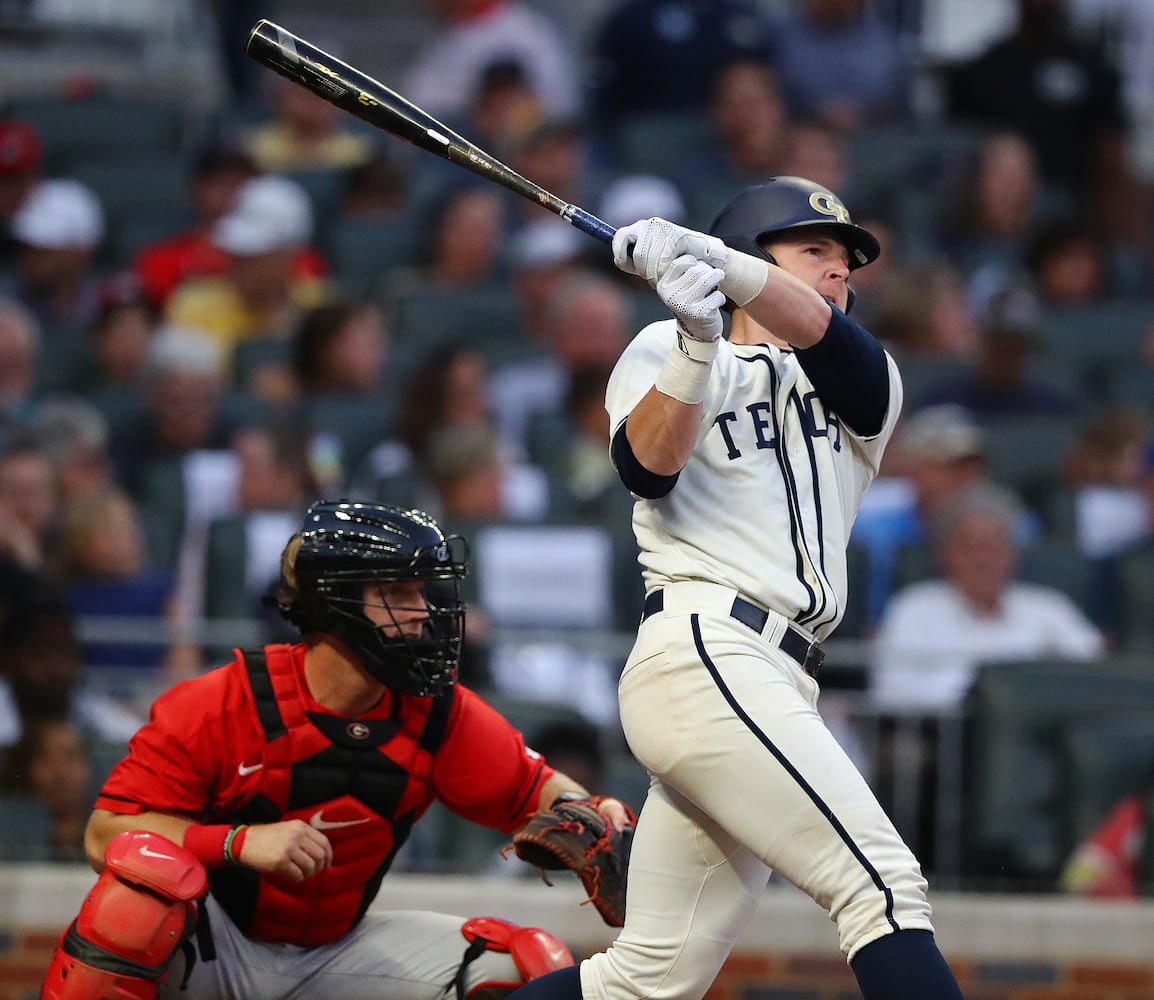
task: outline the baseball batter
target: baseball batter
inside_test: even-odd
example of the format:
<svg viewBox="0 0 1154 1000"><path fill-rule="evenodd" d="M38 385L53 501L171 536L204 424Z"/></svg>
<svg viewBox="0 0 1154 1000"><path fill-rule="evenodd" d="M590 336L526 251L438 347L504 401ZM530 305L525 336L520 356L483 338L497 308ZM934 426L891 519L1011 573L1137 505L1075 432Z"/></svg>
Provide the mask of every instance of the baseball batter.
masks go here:
<svg viewBox="0 0 1154 1000"><path fill-rule="evenodd" d="M744 190L721 212L705 236L654 218L619 230L613 244L617 267L648 279L676 318L644 328L621 356L607 389L614 463L636 500L633 519L647 591L641 626L619 686L621 720L632 751L654 778L636 830L630 865L625 927L609 950L521 987L516 1000L646 997L694 1000L705 995L775 869L828 910L863 995L871 1000L948 1000L962 995L934 940L925 881L916 860L816 711L822 640L836 627L846 603L846 542L860 500L877 467L900 410L901 385L896 366L876 340L846 316L853 302L848 275L878 257L879 247L832 192L802 178L780 177ZM723 339L723 305L733 310L728 340Z"/></svg>
<svg viewBox="0 0 1154 1000"><path fill-rule="evenodd" d="M434 798L475 822L512 833L559 799L575 799L621 829L628 813L617 799L597 799L525 746L518 731L457 680L464 621L457 586L466 568L463 548L422 511L338 501L317 501L286 546L282 560L281 610L302 631L302 642L237 652L233 662L164 692L101 791L85 837L89 858L101 874L53 957L43 985L43 1000L152 1000L158 996L199 1000L376 1000L500 999L526 979L573 963L566 947L548 932L489 917L467 919L434 912L367 912L398 850Z"/></svg>

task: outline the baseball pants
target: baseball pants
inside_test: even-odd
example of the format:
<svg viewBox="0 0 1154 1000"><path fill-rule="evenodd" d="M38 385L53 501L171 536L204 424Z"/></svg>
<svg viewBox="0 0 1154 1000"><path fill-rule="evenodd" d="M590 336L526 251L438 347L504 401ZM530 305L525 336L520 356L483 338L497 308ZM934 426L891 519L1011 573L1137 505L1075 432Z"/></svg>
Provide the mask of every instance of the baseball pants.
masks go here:
<svg viewBox="0 0 1154 1000"><path fill-rule="evenodd" d="M626 924L612 947L581 964L582 993L586 999L635 997L695 1000L705 994L760 899L773 869L824 907L838 927L841 949L850 960L867 943L900 929L932 930L925 882L918 863L817 711L818 683L777 646L786 620L772 613L761 635L728 615L736 591L709 583L680 583L664 589L664 610L644 620L619 682L620 717L631 751L653 776L639 820L630 861Z"/></svg>
<svg viewBox="0 0 1154 1000"><path fill-rule="evenodd" d="M159 1000L396 1000L451 1000L456 995L450 987L468 943L460 931L466 918L432 912L370 912L347 936L331 944L313 948L251 941L243 936L210 895L205 902L217 956L214 961L196 961L185 993L178 990L185 970L180 952L159 992ZM467 967L466 988L490 979L517 982L522 979L509 955L487 950Z"/></svg>

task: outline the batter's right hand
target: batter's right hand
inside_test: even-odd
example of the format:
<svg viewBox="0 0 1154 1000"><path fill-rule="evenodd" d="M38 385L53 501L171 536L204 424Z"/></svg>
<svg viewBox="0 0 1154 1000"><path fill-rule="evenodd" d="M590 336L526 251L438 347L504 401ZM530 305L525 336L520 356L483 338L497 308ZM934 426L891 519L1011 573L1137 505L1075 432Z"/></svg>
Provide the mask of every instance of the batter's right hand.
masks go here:
<svg viewBox="0 0 1154 1000"><path fill-rule="evenodd" d="M303 821L295 819L276 823L252 825L247 828L239 860L243 865L261 872L282 874L298 882L305 880L329 867L332 862L332 846L327 836Z"/></svg>
<svg viewBox="0 0 1154 1000"><path fill-rule="evenodd" d="M661 276L656 287L658 295L676 317L680 333L698 342L712 344L721 338L724 326L720 308L725 303L725 295L717 288L725 273L689 255L681 255L674 260Z"/></svg>
<svg viewBox="0 0 1154 1000"><path fill-rule="evenodd" d="M714 267L723 267L729 255L729 249L718 238L694 231L659 218L649 218L618 229L612 242L615 266L627 273L644 277L654 289L660 277L677 257L687 254Z"/></svg>

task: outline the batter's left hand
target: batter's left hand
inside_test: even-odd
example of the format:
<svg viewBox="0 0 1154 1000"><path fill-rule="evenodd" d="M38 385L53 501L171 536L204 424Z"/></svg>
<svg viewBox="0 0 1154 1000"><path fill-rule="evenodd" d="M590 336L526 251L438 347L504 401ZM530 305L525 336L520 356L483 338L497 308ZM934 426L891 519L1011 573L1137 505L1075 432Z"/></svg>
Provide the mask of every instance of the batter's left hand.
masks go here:
<svg viewBox="0 0 1154 1000"><path fill-rule="evenodd" d="M720 239L675 224L661 218L650 218L618 229L612 242L615 266L627 273L643 277L654 287L667 268L677 257L687 254L714 267L723 267L729 255L729 250Z"/></svg>

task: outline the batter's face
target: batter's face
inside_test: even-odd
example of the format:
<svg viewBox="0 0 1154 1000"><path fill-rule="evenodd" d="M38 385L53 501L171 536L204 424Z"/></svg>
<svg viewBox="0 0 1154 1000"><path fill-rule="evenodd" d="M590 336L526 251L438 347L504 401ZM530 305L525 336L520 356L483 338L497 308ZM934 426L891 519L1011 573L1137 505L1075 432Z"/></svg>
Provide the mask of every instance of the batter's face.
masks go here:
<svg viewBox="0 0 1154 1000"><path fill-rule="evenodd" d="M410 638L420 638L425 628L429 617L425 594L425 583L420 580L366 583L364 591L364 614L374 626L381 627L387 637L404 636Z"/></svg>
<svg viewBox="0 0 1154 1000"><path fill-rule="evenodd" d="M810 285L844 311L848 303L849 252L843 243L818 229L783 234L765 247L780 267Z"/></svg>

